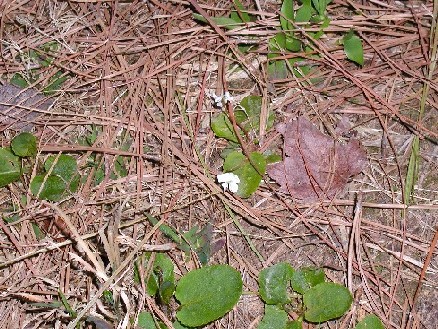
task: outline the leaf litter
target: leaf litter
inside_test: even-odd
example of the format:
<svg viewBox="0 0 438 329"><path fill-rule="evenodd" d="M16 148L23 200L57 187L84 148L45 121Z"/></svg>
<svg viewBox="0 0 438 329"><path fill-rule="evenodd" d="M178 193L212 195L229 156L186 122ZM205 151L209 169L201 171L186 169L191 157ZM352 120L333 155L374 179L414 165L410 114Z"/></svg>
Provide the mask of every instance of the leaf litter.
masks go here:
<svg viewBox="0 0 438 329"><path fill-rule="evenodd" d="M28 131L33 127L32 121L33 121L43 114L34 110L36 109L45 111L49 109L53 102L52 100L46 98L34 88L30 88L22 89L12 84L4 83L2 86L0 83L0 126L6 125L9 129Z"/></svg>
<svg viewBox="0 0 438 329"><path fill-rule="evenodd" d="M302 116L293 121L285 124L279 124L275 129L283 135L284 141L283 151L284 155L283 161L268 166L268 175L280 185L280 192L289 193L293 198L308 202L320 199L333 198L343 190L351 177L360 173L364 168L367 162L366 153L358 141L353 139L344 144L320 132L317 127Z"/></svg>

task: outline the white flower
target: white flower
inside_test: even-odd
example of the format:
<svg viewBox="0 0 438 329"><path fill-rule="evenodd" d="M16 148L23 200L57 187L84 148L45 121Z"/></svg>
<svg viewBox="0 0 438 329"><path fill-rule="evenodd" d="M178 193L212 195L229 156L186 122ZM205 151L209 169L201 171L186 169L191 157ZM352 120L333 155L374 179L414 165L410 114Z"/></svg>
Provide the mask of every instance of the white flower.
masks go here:
<svg viewBox="0 0 438 329"><path fill-rule="evenodd" d="M223 96L217 96L214 92L213 94L212 92L211 97L213 100L214 106L218 108L222 108L223 104L222 105L222 100Z"/></svg>
<svg viewBox="0 0 438 329"><path fill-rule="evenodd" d="M218 175L217 174L217 179L220 184L221 182L221 184L225 191L226 191L228 188L231 192L236 193L238 189L238 185L240 182L240 180L238 176L232 173L226 173Z"/></svg>
<svg viewBox="0 0 438 329"><path fill-rule="evenodd" d="M225 102L226 104L226 102L230 102L230 104L233 100L233 98L227 90L224 94L223 98Z"/></svg>
<svg viewBox="0 0 438 329"><path fill-rule="evenodd" d="M233 100L233 98L228 91L226 91L223 96L218 96L214 93L211 93L210 96L213 102L214 107L219 108L223 108L224 104L225 103L234 101Z"/></svg>

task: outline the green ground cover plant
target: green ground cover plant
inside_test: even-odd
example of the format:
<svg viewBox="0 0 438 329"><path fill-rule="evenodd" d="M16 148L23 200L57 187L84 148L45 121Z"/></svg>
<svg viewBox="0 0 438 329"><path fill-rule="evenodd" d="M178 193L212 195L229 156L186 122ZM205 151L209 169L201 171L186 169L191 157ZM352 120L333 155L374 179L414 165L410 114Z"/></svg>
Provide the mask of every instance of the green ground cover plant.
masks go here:
<svg viewBox="0 0 438 329"><path fill-rule="evenodd" d="M341 317L350 309L353 299L351 293L343 285L325 281L325 274L323 269L308 268L294 269L289 263L284 262L265 268L259 273L259 296L265 304L265 313L258 326L259 329L295 329L302 328L303 322L318 324ZM178 328L187 328L202 327L211 322L222 317L234 307L242 294L242 281L240 273L228 265L207 265L197 270L190 271L176 282L173 272L174 268L171 258L165 254L157 253L154 259L151 273L145 280L148 294L156 298L160 304L169 304L173 296L180 304L173 327ZM167 328L163 323L155 319L151 313L144 311L138 320L138 325L142 328ZM384 328L380 320L376 315L369 315L359 322L355 328L360 329L366 328L379 329ZM139 284L141 275L139 266L149 266L145 260L152 260L151 254L145 254L143 260L138 259L135 274L135 280ZM289 320L289 312L300 315L296 320Z"/></svg>

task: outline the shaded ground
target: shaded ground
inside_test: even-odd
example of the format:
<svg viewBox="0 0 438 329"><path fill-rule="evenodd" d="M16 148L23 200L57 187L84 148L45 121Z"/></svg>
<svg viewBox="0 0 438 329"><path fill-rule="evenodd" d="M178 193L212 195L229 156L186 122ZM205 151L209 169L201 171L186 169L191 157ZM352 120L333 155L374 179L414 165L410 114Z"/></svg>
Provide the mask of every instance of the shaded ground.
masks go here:
<svg viewBox="0 0 438 329"><path fill-rule="evenodd" d="M184 1L110 2L36 0L0 3L0 69L2 84L20 76L36 89L44 90L55 75L68 77L56 90L49 93L54 105L32 117L1 108L1 144L6 147L22 125L11 126L11 119L32 124L32 132L38 137L40 154L20 181L0 189L0 208L5 219L15 215L13 222L1 221L0 240L0 328L65 328L72 319L62 306L51 307L62 291L74 311L89 307L88 315L102 316L115 326L135 328L133 324L122 325L123 319L135 320L141 310L149 310L163 321L172 320L177 304L163 310L132 278L138 243L148 236L146 250L165 249L177 265L177 277L200 266L195 254L189 260L145 219L145 211L181 231L212 224L214 240L223 239L225 246L210 259L210 263L228 263L242 272L246 292L256 292L258 271L285 259L295 266L324 266L329 279L349 286L355 297L352 310L339 320L322 325L326 328L351 328L365 314L376 313L388 328L437 328L437 289L438 258L433 239L436 234L438 204L437 85L436 74L427 75L431 66L429 37L432 24L433 2L361 1L333 1L328 10L331 21L325 36L314 45L319 57L312 62L319 80L315 83L293 77L274 80L266 75L267 39L276 33L280 3L273 1L243 1L245 8L252 9L258 20L228 32L193 20L194 8ZM258 191L248 200L222 190L214 177L222 171L224 140L216 138L210 128L210 118L221 110L213 108L211 93L223 94L225 80L236 103L246 95L262 95L265 106L275 112L277 124L303 115L326 134L335 137L337 127L344 126L343 143L355 136L367 150L367 167L332 199L304 204L283 193L267 176ZM62 152L76 157L83 179L77 192L56 205L36 200L29 192L30 177L40 170L46 156ZM246 294L230 314L212 324L211 328L256 328L264 309L257 296ZM410 208L404 211L403 190L414 135L420 136L420 168ZM337 40L352 27L359 33L365 48L365 64L362 68L347 60ZM103 298L92 299L103 283L96 278L100 261L108 276L120 270L116 283L107 282L106 288L112 291L119 307L110 307ZM281 151L282 139L278 133L261 129L262 148ZM76 243L65 223L70 222L98 258L94 264ZM212 16L227 15L233 4L202 1L202 7ZM424 84L430 85L424 117L416 124ZM231 53L239 39L259 46L248 53ZM52 60L49 66L28 54L30 50L43 49ZM249 247L245 233L261 256ZM236 227L230 212L243 228ZM43 231L36 235L35 224ZM55 48L43 48L50 42Z"/></svg>

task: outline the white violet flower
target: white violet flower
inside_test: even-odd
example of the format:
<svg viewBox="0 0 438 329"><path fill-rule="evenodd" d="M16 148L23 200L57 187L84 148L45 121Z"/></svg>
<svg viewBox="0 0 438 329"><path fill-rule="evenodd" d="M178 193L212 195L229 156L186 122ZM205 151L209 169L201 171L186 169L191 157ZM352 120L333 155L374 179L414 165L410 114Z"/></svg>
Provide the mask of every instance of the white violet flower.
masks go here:
<svg viewBox="0 0 438 329"><path fill-rule="evenodd" d="M233 98L227 90L224 94L223 98L225 102L226 104L226 102L230 102L230 104L233 100Z"/></svg>
<svg viewBox="0 0 438 329"><path fill-rule="evenodd" d="M212 92L211 97L213 100L214 106L218 108L222 108L223 104L222 103L222 98L224 97L220 96L217 96L214 92L213 94Z"/></svg>
<svg viewBox="0 0 438 329"><path fill-rule="evenodd" d="M212 99L214 107L219 108L223 108L224 104L225 103L234 101L233 100L233 98L228 91L226 91L223 96L219 96L214 93L211 93L210 96Z"/></svg>
<svg viewBox="0 0 438 329"><path fill-rule="evenodd" d="M225 174L221 174L217 175L217 179L224 189L225 192L228 188L228 190L234 193L236 193L238 189L238 185L240 181L239 177L233 173L223 173Z"/></svg>

